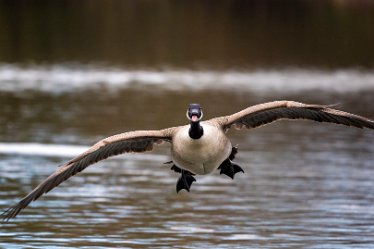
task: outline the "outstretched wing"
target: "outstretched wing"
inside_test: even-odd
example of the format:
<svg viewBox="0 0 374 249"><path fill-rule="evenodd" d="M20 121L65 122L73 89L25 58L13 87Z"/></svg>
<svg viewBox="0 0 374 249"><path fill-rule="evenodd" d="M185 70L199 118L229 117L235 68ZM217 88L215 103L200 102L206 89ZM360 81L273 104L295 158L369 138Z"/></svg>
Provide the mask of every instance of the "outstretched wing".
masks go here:
<svg viewBox="0 0 374 249"><path fill-rule="evenodd" d="M138 131L123 133L109 137L98 142L85 152L79 155L58 168L55 172L38 185L35 189L22 199L19 203L5 211L1 216L2 219L6 221L14 217L23 209L29 205L29 203L37 199L42 195L50 191L64 181L85 169L88 166L112 156L128 152L145 152L153 149L153 144L162 142L163 141L171 141L172 130L170 129L151 131Z"/></svg>
<svg viewBox="0 0 374 249"><path fill-rule="evenodd" d="M366 127L367 128L374 129L374 121L363 117L331 108L331 106L317 105L313 105L290 101L275 101L252 106L234 114L227 116L217 118L217 122L226 130L233 126L240 128L245 127L249 129L259 127L281 119L307 119L322 122L327 122L362 128Z"/></svg>

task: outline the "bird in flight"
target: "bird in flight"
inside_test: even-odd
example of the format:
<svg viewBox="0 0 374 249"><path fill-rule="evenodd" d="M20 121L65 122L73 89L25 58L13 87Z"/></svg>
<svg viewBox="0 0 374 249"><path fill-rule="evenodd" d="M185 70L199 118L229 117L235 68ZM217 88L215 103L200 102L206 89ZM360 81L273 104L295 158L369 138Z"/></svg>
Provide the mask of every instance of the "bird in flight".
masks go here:
<svg viewBox="0 0 374 249"><path fill-rule="evenodd" d="M96 143L86 151L61 166L14 206L11 207L1 214L1 218L6 221L15 217L33 201L37 200L42 195L48 192L72 176L80 172L90 165L114 155L132 152L144 152L152 150L154 145L166 142L171 144L171 169L181 174L175 187L178 193L182 189L189 191L192 184L196 180L194 176L209 174L218 169L223 174L233 179L236 173L245 171L233 161L239 148L233 147L226 133L230 127L253 129L283 119L304 119L322 122L327 122L362 128L374 129L374 121L361 116L334 109L330 106L307 104L290 101L275 101L252 106L231 115L217 117L202 122L203 113L200 104L190 104L185 114L191 123L187 125L168 128L160 130L141 130L122 133L104 139Z"/></svg>

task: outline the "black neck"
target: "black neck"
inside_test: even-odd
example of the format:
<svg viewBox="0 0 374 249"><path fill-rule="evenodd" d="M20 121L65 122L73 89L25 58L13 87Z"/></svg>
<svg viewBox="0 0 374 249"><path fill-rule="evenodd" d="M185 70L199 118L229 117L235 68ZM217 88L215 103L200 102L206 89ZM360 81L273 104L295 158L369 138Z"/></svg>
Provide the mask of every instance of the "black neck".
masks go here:
<svg viewBox="0 0 374 249"><path fill-rule="evenodd" d="M204 128L200 125L199 121L195 122L192 122L191 120L191 125L189 131L189 136L193 139L198 139L202 137L204 132L203 129Z"/></svg>

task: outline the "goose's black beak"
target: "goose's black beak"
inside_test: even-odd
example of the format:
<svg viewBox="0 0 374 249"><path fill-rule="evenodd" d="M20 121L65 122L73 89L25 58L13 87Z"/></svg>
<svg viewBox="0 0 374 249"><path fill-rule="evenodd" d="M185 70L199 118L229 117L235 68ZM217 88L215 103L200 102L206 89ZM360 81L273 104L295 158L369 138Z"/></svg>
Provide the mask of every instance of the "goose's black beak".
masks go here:
<svg viewBox="0 0 374 249"><path fill-rule="evenodd" d="M196 122L198 121L201 115L201 111L198 109L193 109L191 110L190 111L190 117L191 121Z"/></svg>

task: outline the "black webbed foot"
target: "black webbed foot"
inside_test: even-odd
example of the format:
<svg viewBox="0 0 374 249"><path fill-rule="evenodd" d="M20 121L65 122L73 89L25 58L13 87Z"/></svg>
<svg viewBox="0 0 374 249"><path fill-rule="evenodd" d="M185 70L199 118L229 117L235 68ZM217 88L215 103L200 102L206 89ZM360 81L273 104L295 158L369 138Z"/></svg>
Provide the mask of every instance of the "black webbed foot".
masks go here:
<svg viewBox="0 0 374 249"><path fill-rule="evenodd" d="M192 175L190 172L184 170L183 169L180 177L177 182L176 188L177 194L180 190L184 189L189 192L191 186L194 181L196 181L196 180Z"/></svg>
<svg viewBox="0 0 374 249"><path fill-rule="evenodd" d="M231 161L230 159L226 159L219 167L220 171L220 174L224 174L233 179L234 179L235 174L239 172L243 172L244 174L244 170L238 165L232 162Z"/></svg>
<svg viewBox="0 0 374 249"><path fill-rule="evenodd" d="M238 152L238 148L239 147L235 146L231 148L233 149L232 150L229 156L218 168L219 170L220 168L220 174L224 174L228 176L233 179L234 179L235 174L239 172L243 172L244 174L244 170L238 165L232 162L232 160L234 160L236 155Z"/></svg>
<svg viewBox="0 0 374 249"><path fill-rule="evenodd" d="M176 187L177 194L180 190L184 189L189 192L192 183L196 181L196 179L192 176L196 175L186 170L184 170L173 164L173 165L171 168L174 172L181 173L181 175L177 182ZM173 162L171 161L164 164L169 164Z"/></svg>

